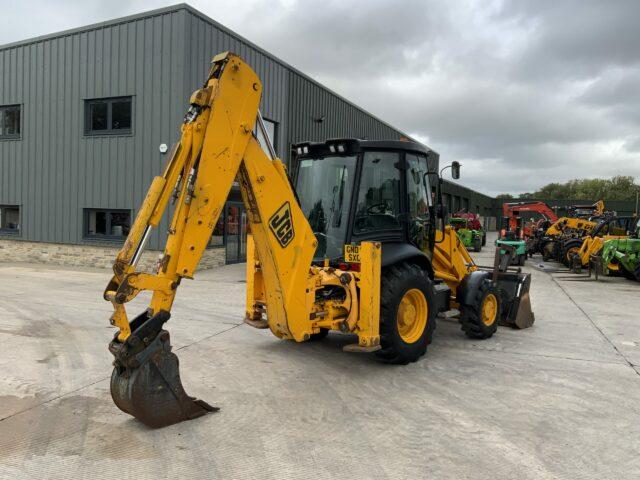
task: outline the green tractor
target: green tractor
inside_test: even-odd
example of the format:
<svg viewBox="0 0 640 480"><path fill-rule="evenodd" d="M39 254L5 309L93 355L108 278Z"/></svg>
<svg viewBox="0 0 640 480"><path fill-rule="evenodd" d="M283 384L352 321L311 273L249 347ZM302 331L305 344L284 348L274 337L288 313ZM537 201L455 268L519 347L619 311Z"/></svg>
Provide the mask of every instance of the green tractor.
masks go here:
<svg viewBox="0 0 640 480"><path fill-rule="evenodd" d="M452 217L449 221L450 225L456 232L458 237L467 250L473 249L474 252L480 252L483 244L483 231L471 228L468 218Z"/></svg>
<svg viewBox="0 0 640 480"><path fill-rule="evenodd" d="M619 272L627 278L638 281L640 281L640 220L637 221L636 228L636 232L634 237L611 239L604 242L602 252L602 264L606 273L615 272Z"/></svg>
<svg viewBox="0 0 640 480"><path fill-rule="evenodd" d="M515 230L512 225L512 217L504 217L502 223L503 226L500 232L500 236L496 241L496 247L510 246L514 250L511 256L511 264L520 266L524 266L527 256L526 242L525 242L522 222L522 218L518 216L515 223ZM509 254L509 253L507 248L503 249L501 247L500 254L502 256Z"/></svg>

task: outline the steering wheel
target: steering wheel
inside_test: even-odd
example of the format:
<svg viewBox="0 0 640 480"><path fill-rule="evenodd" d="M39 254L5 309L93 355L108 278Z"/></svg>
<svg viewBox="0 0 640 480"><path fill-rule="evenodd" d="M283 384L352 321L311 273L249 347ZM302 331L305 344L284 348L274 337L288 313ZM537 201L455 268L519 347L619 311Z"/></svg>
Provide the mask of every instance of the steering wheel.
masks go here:
<svg viewBox="0 0 640 480"><path fill-rule="evenodd" d="M383 214L388 210L388 206L387 202L381 202L383 203L374 204L367 207L366 212L369 214Z"/></svg>

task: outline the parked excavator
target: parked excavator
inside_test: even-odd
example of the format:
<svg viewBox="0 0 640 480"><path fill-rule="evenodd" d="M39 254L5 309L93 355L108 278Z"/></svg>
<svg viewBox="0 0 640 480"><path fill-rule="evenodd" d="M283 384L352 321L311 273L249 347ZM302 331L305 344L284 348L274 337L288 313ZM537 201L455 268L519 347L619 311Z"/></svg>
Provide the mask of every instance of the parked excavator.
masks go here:
<svg viewBox="0 0 640 480"><path fill-rule="evenodd" d="M503 203L503 219L508 217L509 221L508 231L514 231L519 228L519 223L522 222L522 229L525 239L532 237L536 229L541 228L547 228L559 219L556 214L545 202L539 201L524 201L522 202L509 202ZM524 213L535 214L540 218L528 222L524 220Z"/></svg>
<svg viewBox="0 0 640 480"><path fill-rule="evenodd" d="M343 349L355 352L371 352L383 362L402 364L415 361L424 355L434 332L437 313L457 309L462 329L471 338L489 338L500 323L524 328L533 324L529 295L530 275L511 268L476 266L454 232L445 224L446 210L442 205L438 153L412 141L375 141L339 139L295 145L292 183L269 141L259 107L263 87L257 75L241 58L228 52L215 56L205 84L191 96L181 135L162 176L155 177L113 267L114 274L103 295L115 308L110 322L119 329L108 347L115 358L110 387L113 400L120 409L154 428L202 416L216 408L187 395L181 383L177 357L171 350L169 333L165 329L180 281L192 278L236 178L248 216L251 234L247 240L247 285L246 324L268 329L279 338L302 342L323 337L331 330L352 334L357 340ZM164 248L155 275L135 270L152 228L157 228L170 201L175 205ZM124 305L143 291L153 292L149 307L129 322ZM459 177L459 163L451 164L454 179ZM260 145L256 129L265 141Z"/></svg>

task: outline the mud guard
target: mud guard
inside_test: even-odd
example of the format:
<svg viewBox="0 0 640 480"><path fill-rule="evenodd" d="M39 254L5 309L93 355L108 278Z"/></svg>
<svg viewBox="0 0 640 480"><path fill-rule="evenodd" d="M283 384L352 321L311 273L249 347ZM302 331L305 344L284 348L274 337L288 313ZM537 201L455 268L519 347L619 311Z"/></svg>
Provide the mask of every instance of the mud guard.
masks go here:
<svg viewBox="0 0 640 480"><path fill-rule="evenodd" d="M473 305L476 297L476 293L482 283L486 281L491 281L491 276L490 272L481 270L476 270L465 276L458 287L456 293L456 301L461 304L468 305Z"/></svg>

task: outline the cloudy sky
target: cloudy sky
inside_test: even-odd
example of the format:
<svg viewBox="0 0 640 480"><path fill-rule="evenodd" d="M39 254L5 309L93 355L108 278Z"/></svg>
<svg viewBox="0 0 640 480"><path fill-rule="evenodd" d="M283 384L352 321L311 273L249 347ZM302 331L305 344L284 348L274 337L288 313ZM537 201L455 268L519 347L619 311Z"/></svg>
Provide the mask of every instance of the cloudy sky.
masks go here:
<svg viewBox="0 0 640 480"><path fill-rule="evenodd" d="M215 0L193 0L188 3L395 126L439 151L443 161L462 161L464 184L491 194L530 191L550 182L575 178L631 175L640 178L640 0L524 0L520 1L424 0ZM111 0L107 2L65 0L20 2L1 0L3 14L0 23L0 44L139 12L174 3L149 0Z"/></svg>

